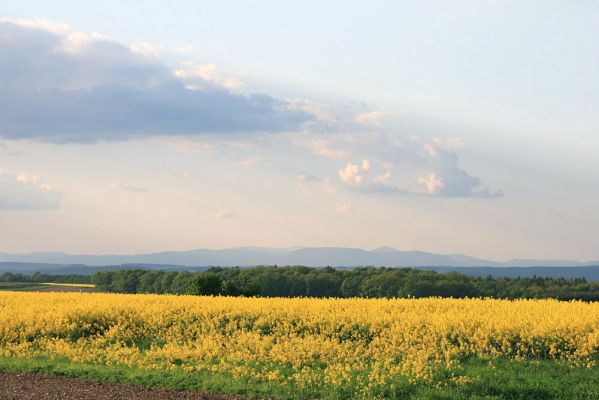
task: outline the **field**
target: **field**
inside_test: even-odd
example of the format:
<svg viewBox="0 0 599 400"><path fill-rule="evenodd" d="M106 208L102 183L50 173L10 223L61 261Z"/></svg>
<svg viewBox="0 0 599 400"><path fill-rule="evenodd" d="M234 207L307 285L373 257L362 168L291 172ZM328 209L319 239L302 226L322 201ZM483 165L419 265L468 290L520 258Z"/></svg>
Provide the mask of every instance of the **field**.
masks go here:
<svg viewBox="0 0 599 400"><path fill-rule="evenodd" d="M20 282L0 282L0 291L15 291L38 292L91 292L96 291L95 285L89 284L79 284L57 283Z"/></svg>
<svg viewBox="0 0 599 400"><path fill-rule="evenodd" d="M548 399L599 398L599 304L548 300L436 299L305 299L206 297L159 295L124 295L93 293L38 293L0 292L0 369L43 372L105 381L152 385L280 399L327 398L331 399L410 398Z"/></svg>

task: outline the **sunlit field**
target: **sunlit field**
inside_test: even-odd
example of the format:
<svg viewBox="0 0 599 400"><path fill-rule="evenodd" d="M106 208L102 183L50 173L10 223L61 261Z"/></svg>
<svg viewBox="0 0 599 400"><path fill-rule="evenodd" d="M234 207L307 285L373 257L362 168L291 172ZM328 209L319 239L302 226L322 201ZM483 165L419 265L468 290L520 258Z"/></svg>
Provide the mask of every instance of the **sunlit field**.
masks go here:
<svg viewBox="0 0 599 400"><path fill-rule="evenodd" d="M599 352L599 304L548 300L436 299L302 299L207 297L161 295L124 295L91 293L34 293L0 292L0 355L5 360L55 360L99 366L125 366L133 369L184 373L187 377L213 375L224 376L242 385L270 384L299 392L303 390L331 392L354 398L395 397L412 386L439 389L450 387L465 388L477 384L478 376L468 373L466 366L474 362L492 371L499 364L539 363L551 360L570 369L595 370Z"/></svg>

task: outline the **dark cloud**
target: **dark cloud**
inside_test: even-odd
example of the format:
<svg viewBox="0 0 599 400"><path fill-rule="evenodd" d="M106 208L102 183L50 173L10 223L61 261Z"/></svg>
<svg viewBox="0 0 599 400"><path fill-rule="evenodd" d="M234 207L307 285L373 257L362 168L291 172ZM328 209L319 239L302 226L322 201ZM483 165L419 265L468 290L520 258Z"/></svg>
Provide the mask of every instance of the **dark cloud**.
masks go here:
<svg viewBox="0 0 599 400"><path fill-rule="evenodd" d="M0 136L12 139L33 139L52 142L91 142L99 140L122 140L138 136L157 135L185 135L205 133L291 130L310 118L309 114L291 109L286 102L264 95L236 95L210 84L205 85L210 90L190 90L163 65L154 59L134 52L122 45L103 37L65 32L58 33L32 26L0 20Z"/></svg>

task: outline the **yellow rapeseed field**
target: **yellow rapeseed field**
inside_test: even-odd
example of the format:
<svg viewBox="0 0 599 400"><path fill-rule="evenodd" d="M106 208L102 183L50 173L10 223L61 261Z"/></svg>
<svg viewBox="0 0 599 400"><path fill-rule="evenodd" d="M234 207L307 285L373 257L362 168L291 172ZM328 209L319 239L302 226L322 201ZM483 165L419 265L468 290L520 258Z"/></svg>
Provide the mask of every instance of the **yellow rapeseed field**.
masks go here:
<svg viewBox="0 0 599 400"><path fill-rule="evenodd" d="M75 287L88 288L95 288L95 285L93 284L73 283L75 284L63 283L54 283L48 282L50 283L41 283L42 285L53 286Z"/></svg>
<svg viewBox="0 0 599 400"><path fill-rule="evenodd" d="M254 379L304 387L308 385L351 385L366 395L378 386L392 385L402 376L413 382L436 383L440 373L457 383L467 380L460 373L460 361L474 357L490 360L500 356L516 360L544 358L559 359L578 367L594 366L599 350L599 304L548 300L440 299L307 299L204 297L164 295L130 295L83 293L32 293L0 292L0 355L14 357L46 356L109 365L122 365L151 369L226 372L238 379Z"/></svg>

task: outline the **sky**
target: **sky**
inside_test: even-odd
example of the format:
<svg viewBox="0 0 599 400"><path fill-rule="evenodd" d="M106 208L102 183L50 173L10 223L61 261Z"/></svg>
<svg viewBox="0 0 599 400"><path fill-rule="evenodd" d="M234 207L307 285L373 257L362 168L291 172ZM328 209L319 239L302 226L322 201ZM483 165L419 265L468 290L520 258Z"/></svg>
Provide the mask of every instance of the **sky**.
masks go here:
<svg viewBox="0 0 599 400"><path fill-rule="evenodd" d="M442 253L460 253L497 260L524 258L599 260L599 90L597 39L599 35L599 3L588 1L288 1L114 1L0 1L0 252L63 251L73 253L136 253L200 248L338 246L371 249L382 246Z"/></svg>

